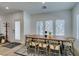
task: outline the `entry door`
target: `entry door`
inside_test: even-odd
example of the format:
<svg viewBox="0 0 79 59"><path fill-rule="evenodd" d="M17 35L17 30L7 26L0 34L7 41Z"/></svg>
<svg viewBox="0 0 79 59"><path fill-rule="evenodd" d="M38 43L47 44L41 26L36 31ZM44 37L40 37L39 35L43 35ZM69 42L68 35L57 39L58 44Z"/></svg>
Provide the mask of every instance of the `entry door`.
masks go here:
<svg viewBox="0 0 79 59"><path fill-rule="evenodd" d="M15 41L16 41L20 40L20 21L15 21Z"/></svg>

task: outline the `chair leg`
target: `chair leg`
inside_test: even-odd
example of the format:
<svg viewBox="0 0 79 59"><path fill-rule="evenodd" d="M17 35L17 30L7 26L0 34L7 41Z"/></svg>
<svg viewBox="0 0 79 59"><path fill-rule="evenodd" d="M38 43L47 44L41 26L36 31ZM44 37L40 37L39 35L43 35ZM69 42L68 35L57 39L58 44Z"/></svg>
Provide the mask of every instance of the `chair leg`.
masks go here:
<svg viewBox="0 0 79 59"><path fill-rule="evenodd" d="M46 56L47 54L47 47L45 50Z"/></svg>
<svg viewBox="0 0 79 59"><path fill-rule="evenodd" d="M50 47L48 47L48 54L50 57Z"/></svg>
<svg viewBox="0 0 79 59"><path fill-rule="evenodd" d="M37 51L36 50L36 45L35 47L35 54L34 54L35 56Z"/></svg>
<svg viewBox="0 0 79 59"><path fill-rule="evenodd" d="M61 56L60 49L59 51L59 56Z"/></svg>

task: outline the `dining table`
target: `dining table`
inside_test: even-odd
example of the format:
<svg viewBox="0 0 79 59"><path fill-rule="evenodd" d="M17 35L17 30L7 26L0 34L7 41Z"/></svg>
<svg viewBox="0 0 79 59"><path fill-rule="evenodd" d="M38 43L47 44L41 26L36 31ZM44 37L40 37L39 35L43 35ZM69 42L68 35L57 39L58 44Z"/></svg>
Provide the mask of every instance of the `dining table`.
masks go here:
<svg viewBox="0 0 79 59"><path fill-rule="evenodd" d="M49 36L45 37L44 35L26 35L25 37L27 41L27 38L35 39L39 39L42 40L40 39L47 40L51 40L64 42L70 42L71 40L66 39L68 38L73 39L73 37L69 37L59 36L53 36L52 34L50 38Z"/></svg>
<svg viewBox="0 0 79 59"><path fill-rule="evenodd" d="M50 40L62 42L61 43L63 47L63 43L66 42L70 42L72 45L73 52L74 50L73 46L74 42L75 41L71 40L75 38L71 37L58 36L51 35L50 37L48 34L47 38L45 35L26 35L25 38L26 38L25 41L25 45L27 45L27 41L28 39L32 39L33 40L34 39L39 40L37 39L41 40L45 40L52 41Z"/></svg>

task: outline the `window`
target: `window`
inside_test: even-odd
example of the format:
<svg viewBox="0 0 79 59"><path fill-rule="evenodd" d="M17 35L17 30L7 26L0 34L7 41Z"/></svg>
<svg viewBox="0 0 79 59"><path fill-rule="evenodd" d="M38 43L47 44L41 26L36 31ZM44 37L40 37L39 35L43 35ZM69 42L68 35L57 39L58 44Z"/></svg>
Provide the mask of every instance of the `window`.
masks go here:
<svg viewBox="0 0 79 59"><path fill-rule="evenodd" d="M53 21L51 20L47 20L49 21L45 21L45 32L46 30L48 35L50 31L52 35L53 33Z"/></svg>
<svg viewBox="0 0 79 59"><path fill-rule="evenodd" d="M64 30L65 24L64 20L56 20L56 26L55 24L56 28L56 32L55 35L60 36L64 36L64 32L65 28Z"/></svg>
<svg viewBox="0 0 79 59"><path fill-rule="evenodd" d="M36 31L37 35L43 35L44 33L44 28L43 21L38 21L36 24L36 29L37 33Z"/></svg>
<svg viewBox="0 0 79 59"><path fill-rule="evenodd" d="M40 35L44 35L45 31L47 31L47 35L49 35L50 31L52 35L63 36L65 35L64 31L65 33L65 21L63 20L56 20L56 22L55 22L51 20L46 20L48 21L38 21L36 24L37 28L36 26L37 34Z"/></svg>
<svg viewBox="0 0 79 59"><path fill-rule="evenodd" d="M2 25L1 27L2 23L1 25L2 19L0 17L0 32L2 35L1 30L1 29Z"/></svg>
<svg viewBox="0 0 79 59"><path fill-rule="evenodd" d="M77 33L77 39L79 39L79 14L77 17L77 30L76 35Z"/></svg>
<svg viewBox="0 0 79 59"><path fill-rule="evenodd" d="M20 40L20 21L15 21L15 40Z"/></svg>
<svg viewBox="0 0 79 59"><path fill-rule="evenodd" d="M5 25L3 20L0 15L0 34L4 34L5 36L5 26L4 28Z"/></svg>

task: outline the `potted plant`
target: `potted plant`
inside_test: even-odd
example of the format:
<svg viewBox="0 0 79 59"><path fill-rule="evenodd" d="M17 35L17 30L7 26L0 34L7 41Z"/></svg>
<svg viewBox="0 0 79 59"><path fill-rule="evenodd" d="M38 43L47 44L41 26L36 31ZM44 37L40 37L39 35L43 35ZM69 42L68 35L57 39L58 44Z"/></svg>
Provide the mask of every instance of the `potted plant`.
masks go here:
<svg viewBox="0 0 79 59"><path fill-rule="evenodd" d="M51 38L51 32L49 32L49 38Z"/></svg>

